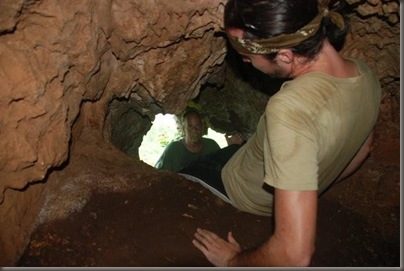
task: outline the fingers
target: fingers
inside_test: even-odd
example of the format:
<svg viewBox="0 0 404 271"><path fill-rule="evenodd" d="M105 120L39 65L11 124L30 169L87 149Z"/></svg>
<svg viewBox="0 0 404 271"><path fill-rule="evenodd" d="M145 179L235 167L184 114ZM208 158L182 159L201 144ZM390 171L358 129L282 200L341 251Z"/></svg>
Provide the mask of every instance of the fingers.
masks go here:
<svg viewBox="0 0 404 271"><path fill-rule="evenodd" d="M192 242L196 248L197 247L208 259L210 254L210 249L218 247L217 246L216 242L219 238L217 235L209 231L201 229L198 228L195 234L195 238Z"/></svg>
<svg viewBox="0 0 404 271"><path fill-rule="evenodd" d="M208 251L216 250L218 249L224 240L223 240L218 236L214 233L207 230L202 229L198 228L195 234L194 233L195 238L192 243L205 254L210 252Z"/></svg>
<svg viewBox="0 0 404 271"><path fill-rule="evenodd" d="M240 253L240 247L234 238L231 232L228 233L229 242L221 238L214 233L207 230L202 229L198 228L195 233L195 238L192 242L196 248L198 248L213 265L218 266L228 266L230 260Z"/></svg>
<svg viewBox="0 0 404 271"><path fill-rule="evenodd" d="M233 236L232 233L233 232L228 232L228 241L231 243L235 243L236 241Z"/></svg>
<svg viewBox="0 0 404 271"><path fill-rule="evenodd" d="M207 243L212 244L220 238L214 233L203 229L198 228L195 234L196 239L200 242L204 244Z"/></svg>
<svg viewBox="0 0 404 271"><path fill-rule="evenodd" d="M208 251L206 247L201 243L197 240L193 239L195 240L192 240L193 245L197 248L206 256L207 256Z"/></svg>
<svg viewBox="0 0 404 271"><path fill-rule="evenodd" d="M228 241L235 246L235 248L239 253L241 249L240 250L240 246L233 236L232 233L233 232L228 232Z"/></svg>

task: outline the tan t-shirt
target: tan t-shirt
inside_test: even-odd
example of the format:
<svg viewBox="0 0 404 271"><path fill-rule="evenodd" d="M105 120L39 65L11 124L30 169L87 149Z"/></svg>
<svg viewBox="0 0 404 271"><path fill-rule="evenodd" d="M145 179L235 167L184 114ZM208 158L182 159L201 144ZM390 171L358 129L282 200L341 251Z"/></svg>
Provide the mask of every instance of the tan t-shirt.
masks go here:
<svg viewBox="0 0 404 271"><path fill-rule="evenodd" d="M265 113L261 116L256 132L248 141L226 164L222 171L222 179L227 193L233 205L243 211L261 215L272 215L272 209L273 195L263 186L289 190L317 190L319 194L329 186L344 169L355 155L371 131L377 119L381 97L381 93L379 81L365 63L354 59L361 74L357 77L349 78L336 78L320 72L309 73L284 83L279 92L269 99Z"/></svg>

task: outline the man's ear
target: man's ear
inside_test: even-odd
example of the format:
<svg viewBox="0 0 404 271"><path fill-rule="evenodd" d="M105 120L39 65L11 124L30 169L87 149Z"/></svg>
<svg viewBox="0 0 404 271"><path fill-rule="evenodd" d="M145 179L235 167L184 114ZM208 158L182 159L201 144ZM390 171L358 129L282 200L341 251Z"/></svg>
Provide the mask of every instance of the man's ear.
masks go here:
<svg viewBox="0 0 404 271"><path fill-rule="evenodd" d="M278 61L284 62L286 64L291 64L293 61L294 56L293 52L289 49L281 49L277 54L276 59L277 57Z"/></svg>

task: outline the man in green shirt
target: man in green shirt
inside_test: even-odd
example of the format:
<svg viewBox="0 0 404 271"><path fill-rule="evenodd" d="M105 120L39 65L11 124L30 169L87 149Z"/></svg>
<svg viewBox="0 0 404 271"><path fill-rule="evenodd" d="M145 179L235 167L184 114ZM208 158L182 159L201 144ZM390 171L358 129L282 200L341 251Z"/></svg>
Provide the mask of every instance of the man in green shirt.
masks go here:
<svg viewBox="0 0 404 271"><path fill-rule="evenodd" d="M203 120L199 112L194 109L188 109L182 117L182 126L184 137L168 144L156 164L155 167L159 169L163 169L175 172L178 172L192 162L200 158L216 151L220 149L220 147L213 139L202 137L206 132L206 128ZM241 138L237 135L230 137L226 137L228 144L241 143Z"/></svg>

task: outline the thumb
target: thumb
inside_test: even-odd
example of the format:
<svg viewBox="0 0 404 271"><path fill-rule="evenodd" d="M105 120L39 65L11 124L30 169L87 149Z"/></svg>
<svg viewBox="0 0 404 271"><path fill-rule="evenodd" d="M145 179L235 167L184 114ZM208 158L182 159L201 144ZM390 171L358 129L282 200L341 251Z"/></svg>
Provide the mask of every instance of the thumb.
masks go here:
<svg viewBox="0 0 404 271"><path fill-rule="evenodd" d="M233 236L232 232L228 232L228 239L229 243L233 245L234 249L238 252L236 253L239 253L241 252L241 248L240 246Z"/></svg>
<svg viewBox="0 0 404 271"><path fill-rule="evenodd" d="M233 236L232 232L228 232L228 241L232 244L237 245L235 246L239 247L239 244L238 243Z"/></svg>

